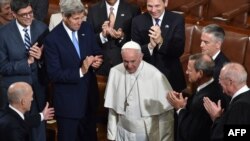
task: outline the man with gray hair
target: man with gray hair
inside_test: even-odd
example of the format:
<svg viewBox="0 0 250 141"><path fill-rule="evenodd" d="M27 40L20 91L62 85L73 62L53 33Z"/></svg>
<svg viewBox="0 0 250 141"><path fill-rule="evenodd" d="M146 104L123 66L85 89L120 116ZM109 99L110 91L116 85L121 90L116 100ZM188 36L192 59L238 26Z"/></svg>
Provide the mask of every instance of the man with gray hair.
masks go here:
<svg viewBox="0 0 250 141"><path fill-rule="evenodd" d="M216 24L211 24L204 27L203 27L201 35L201 43L200 45L202 53L205 53L212 57L215 63L215 65L213 77L217 83L218 81L218 77L221 69L225 63L229 62L229 59L225 56L221 50L221 47L223 43L225 37L225 33L223 29L224 28L222 28Z"/></svg>
<svg viewBox="0 0 250 141"><path fill-rule="evenodd" d="M223 107L226 105L226 101L221 91L218 91L219 85L214 81L213 76L214 63L212 59L208 54L202 54L198 54L190 55L187 67L186 73L188 76L188 81L191 83L195 83L198 87L194 93L188 98L181 93L175 92L177 91L172 91L168 94L167 98L171 104L176 110L178 122L177 129L177 141L210 141L210 128L212 125L212 121L203 106L203 97L209 97L213 101L217 101L221 98Z"/></svg>
<svg viewBox="0 0 250 141"><path fill-rule="evenodd" d="M97 82L94 70L98 68L102 62L101 50L96 41L95 38L94 32L89 24L83 21L84 15L84 9L83 4L79 1L66 1L61 7L63 21L52 30L46 38L44 51L48 75L54 86L53 97L54 107L55 107L58 129L58 141L93 141L97 140L96 132L95 115L98 105L98 93Z"/></svg>
<svg viewBox="0 0 250 141"><path fill-rule="evenodd" d="M0 0L0 27L5 24L12 20L13 19L15 18L13 16L12 13L10 6L10 1L12 0Z"/></svg>
<svg viewBox="0 0 250 141"><path fill-rule="evenodd" d="M221 101L216 102L218 101L213 102L207 97L204 98L204 106L206 110L210 116L213 121L212 133L211 140L214 141L222 141L225 139L223 135L228 134L224 128L229 125L241 126L250 125L250 90L248 86L247 85L247 73L245 69L241 64L237 63L229 63L222 67L219 78L219 82L222 87L224 93L232 98L230 102L229 107L224 111L223 107L221 105ZM237 139L243 140L250 140L243 137L241 137Z"/></svg>
<svg viewBox="0 0 250 141"><path fill-rule="evenodd" d="M140 45L132 40L123 45L121 53L123 61L123 63L117 65L111 69L105 93L105 107L109 108L108 125L108 131L107 136L109 140L124 141L173 141L174 137L174 125L173 108L165 98L167 93L172 89L166 77L156 68L150 64L142 60L143 56Z"/></svg>

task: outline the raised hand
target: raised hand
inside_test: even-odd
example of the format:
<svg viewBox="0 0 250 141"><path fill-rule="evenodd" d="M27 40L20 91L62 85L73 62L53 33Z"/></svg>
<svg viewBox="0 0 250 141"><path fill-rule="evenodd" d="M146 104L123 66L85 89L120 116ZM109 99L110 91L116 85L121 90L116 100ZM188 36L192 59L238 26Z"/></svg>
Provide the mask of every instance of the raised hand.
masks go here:
<svg viewBox="0 0 250 141"><path fill-rule="evenodd" d="M221 100L218 100L217 104L209 99L208 97L204 97L203 100L204 103L203 104L206 110L210 116L213 121L217 118L221 116L224 110L224 109L221 108Z"/></svg>

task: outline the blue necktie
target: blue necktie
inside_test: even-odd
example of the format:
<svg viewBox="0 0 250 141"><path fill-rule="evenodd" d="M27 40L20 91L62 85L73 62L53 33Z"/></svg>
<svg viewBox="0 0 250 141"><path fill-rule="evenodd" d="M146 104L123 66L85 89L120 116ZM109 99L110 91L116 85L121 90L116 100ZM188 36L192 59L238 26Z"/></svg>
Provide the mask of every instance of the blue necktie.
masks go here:
<svg viewBox="0 0 250 141"><path fill-rule="evenodd" d="M75 32L72 32L72 41L76 50L79 57L80 58L81 58L80 53L79 44L75 35Z"/></svg>
<svg viewBox="0 0 250 141"><path fill-rule="evenodd" d="M28 33L28 29L26 28L22 30L25 32L24 37L24 41L25 47L28 51L30 49L31 45L31 41L30 37Z"/></svg>
<svg viewBox="0 0 250 141"><path fill-rule="evenodd" d="M159 23L160 19L156 18L155 19L155 25L160 26Z"/></svg>

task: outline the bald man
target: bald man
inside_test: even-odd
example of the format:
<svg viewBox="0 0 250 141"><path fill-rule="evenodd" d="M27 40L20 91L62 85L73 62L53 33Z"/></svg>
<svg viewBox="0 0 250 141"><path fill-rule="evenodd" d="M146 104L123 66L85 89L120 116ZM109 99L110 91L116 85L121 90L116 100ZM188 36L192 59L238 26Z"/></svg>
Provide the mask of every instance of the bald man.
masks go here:
<svg viewBox="0 0 250 141"><path fill-rule="evenodd" d="M24 116L26 112L30 111L31 105L33 98L33 91L31 87L28 83L22 82L17 82L10 85L10 86L8 90L8 96L9 106L4 110L0 111L0 140L3 141L30 141L30 129L33 127L39 126L39 125L43 119L44 120L52 119L54 115L54 109L52 108L48 108L49 104L47 103L42 113L28 117Z"/></svg>
<svg viewBox="0 0 250 141"><path fill-rule="evenodd" d="M231 100L229 105L227 109L223 110L223 108L221 105L221 101L217 101L213 102L210 98L206 97L203 99L204 103L203 105L213 121L212 131L211 136L211 140L209 141L222 141L227 140L225 135L225 140L224 138L224 134L228 134L226 129L225 127L229 125L233 125L240 126L250 125L250 89L247 85L247 75L248 75L246 70L241 64L232 62L225 65L223 67L220 72L219 78L219 82L225 94L231 97ZM246 137L242 136L238 138L236 138L242 141L249 140L244 138Z"/></svg>

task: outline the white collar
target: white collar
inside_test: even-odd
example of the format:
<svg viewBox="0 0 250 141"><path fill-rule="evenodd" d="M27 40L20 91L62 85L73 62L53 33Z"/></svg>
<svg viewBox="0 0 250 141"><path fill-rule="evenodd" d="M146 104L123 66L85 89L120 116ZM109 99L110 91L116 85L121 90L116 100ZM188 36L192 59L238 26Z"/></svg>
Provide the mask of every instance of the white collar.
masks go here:
<svg viewBox="0 0 250 141"><path fill-rule="evenodd" d="M19 30L20 31L25 32L23 30L24 28L28 29L29 32L30 30L30 26L24 27L20 24L19 23L16 19L16 23Z"/></svg>
<svg viewBox="0 0 250 141"><path fill-rule="evenodd" d="M236 97L241 94L249 90L248 86L246 85L244 86L237 91L232 97L231 101Z"/></svg>
<svg viewBox="0 0 250 141"><path fill-rule="evenodd" d="M206 82L199 86L198 85L197 92L204 88L213 82L214 80L212 77L210 80Z"/></svg>
<svg viewBox="0 0 250 141"><path fill-rule="evenodd" d="M73 31L67 27L63 21L63 25L65 29L71 40L72 40L72 32L74 32L76 35L77 41L78 39L77 32L79 31Z"/></svg>
<svg viewBox="0 0 250 141"><path fill-rule="evenodd" d="M220 50L216 53L214 53L216 54L212 56L212 59L215 60L217 56L218 56L221 51Z"/></svg>
<svg viewBox="0 0 250 141"><path fill-rule="evenodd" d="M9 107L13 110L24 120L24 114L17 109L13 107L13 106L9 104Z"/></svg>

